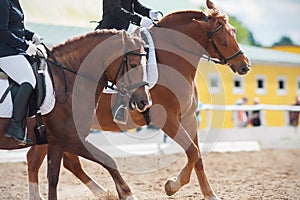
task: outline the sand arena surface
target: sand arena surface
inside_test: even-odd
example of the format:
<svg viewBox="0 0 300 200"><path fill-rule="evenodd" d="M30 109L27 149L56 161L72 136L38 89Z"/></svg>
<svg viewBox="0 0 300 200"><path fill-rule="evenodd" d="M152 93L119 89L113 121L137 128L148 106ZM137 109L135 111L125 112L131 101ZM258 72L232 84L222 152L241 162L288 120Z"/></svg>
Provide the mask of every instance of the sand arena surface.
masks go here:
<svg viewBox="0 0 300 200"><path fill-rule="evenodd" d="M224 200L273 200L277 199L288 200L295 200L300 199L300 149L277 149L275 150L264 150L257 152L217 153L211 153L206 156L204 160L207 174L213 188L220 198ZM181 200L204 199L199 188L197 179L193 171L191 181L173 196L169 197L164 193L164 185L167 179L176 175L185 163L185 155L181 157L168 166L159 170L153 172L137 173L127 173L123 171L122 174L125 179L138 199L143 200L153 200L172 199ZM86 172L96 180L100 184L109 190L109 193L96 197L74 176L62 168L58 188L59 200L65 200L85 199L88 200L112 200L117 199L117 196L114 184L110 176L105 169L98 165L89 161L83 159L82 163ZM0 163L0 200L21 200L28 198L27 181L27 166L25 162L20 162L16 163ZM47 197L46 163L44 163L40 172L40 188L44 197ZM148 159L150 157L137 157L127 162L130 165L143 168L143 160ZM163 158L163 156L150 158L156 161Z"/></svg>

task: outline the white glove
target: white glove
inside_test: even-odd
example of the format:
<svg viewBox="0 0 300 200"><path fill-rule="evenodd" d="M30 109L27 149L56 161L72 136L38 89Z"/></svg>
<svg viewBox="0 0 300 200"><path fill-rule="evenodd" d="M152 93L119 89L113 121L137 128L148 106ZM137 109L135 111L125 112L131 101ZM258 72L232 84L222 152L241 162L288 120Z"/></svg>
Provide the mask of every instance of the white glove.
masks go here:
<svg viewBox="0 0 300 200"><path fill-rule="evenodd" d="M37 34L35 32L32 38L32 40L35 45L39 45L39 44L43 43L43 38Z"/></svg>
<svg viewBox="0 0 300 200"><path fill-rule="evenodd" d="M30 56L36 55L37 50L37 46L31 42L28 42L28 46L29 45L26 51L26 54Z"/></svg>
<svg viewBox="0 0 300 200"><path fill-rule="evenodd" d="M140 24L141 27L144 27L148 29L149 28L151 28L149 27L153 25L152 19L151 21L150 19L146 17L142 17Z"/></svg>
<svg viewBox="0 0 300 200"><path fill-rule="evenodd" d="M149 16L152 20L157 21L159 20L159 12L155 10L150 10L149 12Z"/></svg>

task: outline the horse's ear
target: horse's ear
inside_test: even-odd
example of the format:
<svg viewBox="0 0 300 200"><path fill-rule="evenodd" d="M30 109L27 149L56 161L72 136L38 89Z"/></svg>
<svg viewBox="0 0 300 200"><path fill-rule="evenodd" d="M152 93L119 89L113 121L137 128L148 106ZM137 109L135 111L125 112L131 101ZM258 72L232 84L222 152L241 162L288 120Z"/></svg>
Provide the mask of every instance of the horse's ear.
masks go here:
<svg viewBox="0 0 300 200"><path fill-rule="evenodd" d="M134 36L139 37L137 38L141 38L141 36L140 27L136 28L136 30L134 32Z"/></svg>
<svg viewBox="0 0 300 200"><path fill-rule="evenodd" d="M210 0L206 0L208 1L206 3L208 8L211 9L217 9L215 5L214 6L214 2L213 4Z"/></svg>
<svg viewBox="0 0 300 200"><path fill-rule="evenodd" d="M122 37L123 45L124 45L128 44L129 38L129 37L126 31L124 30L122 30Z"/></svg>
<svg viewBox="0 0 300 200"><path fill-rule="evenodd" d="M209 24L205 21L194 19L192 20L197 23L203 27L207 27Z"/></svg>

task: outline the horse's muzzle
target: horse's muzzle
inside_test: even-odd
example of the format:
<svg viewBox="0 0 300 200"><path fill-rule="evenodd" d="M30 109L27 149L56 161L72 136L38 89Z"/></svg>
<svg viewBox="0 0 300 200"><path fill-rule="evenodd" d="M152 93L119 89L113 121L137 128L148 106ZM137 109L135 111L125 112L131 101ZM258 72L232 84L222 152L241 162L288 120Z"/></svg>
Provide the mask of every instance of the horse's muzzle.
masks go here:
<svg viewBox="0 0 300 200"><path fill-rule="evenodd" d="M244 75L248 73L250 70L251 66L245 63L243 63L239 65L235 65L233 64L229 65L232 70L232 71L236 73L236 72L240 75Z"/></svg>
<svg viewBox="0 0 300 200"><path fill-rule="evenodd" d="M150 100L141 100L139 101L130 101L130 109L135 110L137 110L139 112L143 112L145 111L152 106L152 101Z"/></svg>

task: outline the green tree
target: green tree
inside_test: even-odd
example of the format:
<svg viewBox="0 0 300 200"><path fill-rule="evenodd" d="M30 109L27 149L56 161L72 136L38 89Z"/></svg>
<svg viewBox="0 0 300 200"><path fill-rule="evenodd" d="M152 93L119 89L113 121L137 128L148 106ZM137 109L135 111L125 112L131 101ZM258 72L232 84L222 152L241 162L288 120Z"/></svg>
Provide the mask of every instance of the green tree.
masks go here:
<svg viewBox="0 0 300 200"><path fill-rule="evenodd" d="M294 46L295 44L289 36L282 36L278 42L274 43L273 47L274 46Z"/></svg>
<svg viewBox="0 0 300 200"><path fill-rule="evenodd" d="M251 45L260 46L260 45L255 39L251 31L247 28L239 21L233 16L229 16L229 23L235 27L236 29L236 33L237 39L239 43L244 44Z"/></svg>

